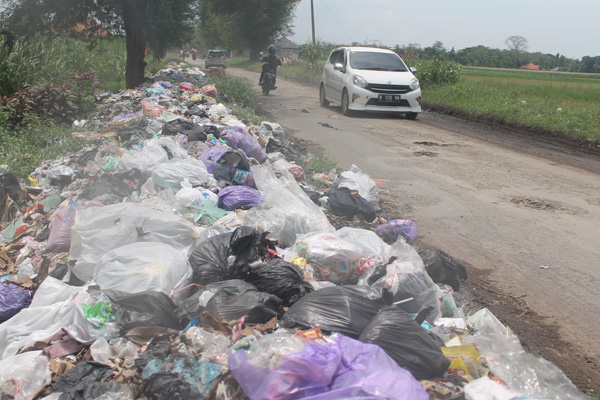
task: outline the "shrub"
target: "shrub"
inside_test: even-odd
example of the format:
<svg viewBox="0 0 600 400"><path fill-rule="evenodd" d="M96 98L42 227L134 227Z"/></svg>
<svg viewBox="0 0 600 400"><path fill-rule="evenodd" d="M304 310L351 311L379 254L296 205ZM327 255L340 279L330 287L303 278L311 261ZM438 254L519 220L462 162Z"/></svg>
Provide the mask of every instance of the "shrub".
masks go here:
<svg viewBox="0 0 600 400"><path fill-rule="evenodd" d="M95 108L95 99L93 95L93 90L97 83L94 73L72 74L72 78L62 85L45 84L36 88L21 90L9 96L0 96L0 110L6 114L7 118L13 125L23 123L29 114L36 114L40 117L50 119L57 123L69 123L76 119L83 117Z"/></svg>
<svg viewBox="0 0 600 400"><path fill-rule="evenodd" d="M322 60L325 55L325 49L322 42L320 40L316 40L314 43L312 42L307 43L301 46L302 48L302 55L307 64L309 69L313 71L318 71L322 70L323 65Z"/></svg>
<svg viewBox="0 0 600 400"><path fill-rule="evenodd" d="M454 84L459 81L461 74L461 66L456 63L448 61L444 61L441 57L437 56L429 61L422 61L415 64L417 71L416 75L419 80L421 87L450 84Z"/></svg>

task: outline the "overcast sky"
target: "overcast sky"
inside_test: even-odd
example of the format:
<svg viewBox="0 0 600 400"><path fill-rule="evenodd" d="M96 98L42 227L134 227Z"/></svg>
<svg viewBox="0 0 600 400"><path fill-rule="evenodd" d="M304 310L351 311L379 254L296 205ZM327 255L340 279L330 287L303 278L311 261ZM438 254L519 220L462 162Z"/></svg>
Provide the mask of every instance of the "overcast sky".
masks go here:
<svg viewBox="0 0 600 400"><path fill-rule="evenodd" d="M431 46L436 41L441 41L447 49L459 50L468 47L483 45L490 48L506 49L505 40L512 35L520 35L528 40L528 51L554 54L559 53L569 58L579 59L584 56L600 56L600 0L427 0L423 1L389 0L313 0L315 17L315 36L324 41L339 44L362 43L375 41L390 47L415 43L425 47ZM294 35L289 38L297 44L307 43L312 37L310 6L311 0L301 0L298 4L294 21Z"/></svg>

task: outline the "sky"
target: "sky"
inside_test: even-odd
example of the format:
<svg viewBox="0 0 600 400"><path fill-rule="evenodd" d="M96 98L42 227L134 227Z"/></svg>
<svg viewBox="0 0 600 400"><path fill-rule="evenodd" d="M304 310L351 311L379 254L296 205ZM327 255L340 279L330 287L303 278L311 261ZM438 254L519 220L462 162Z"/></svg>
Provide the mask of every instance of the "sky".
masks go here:
<svg viewBox="0 0 600 400"><path fill-rule="evenodd" d="M506 49L505 40L514 34L528 39L527 51L554 54L559 53L567 58L580 59L584 56L600 56L600 0L412 0L313 0L315 20L315 37L323 41L338 44L349 44L353 42L385 45L391 47L398 45L418 44L422 47L427 47L440 40L449 51L453 46L456 51L465 48L480 45L496 49ZM297 44L306 43L312 39L311 16L311 0L301 0L297 6L293 23L295 33L288 38Z"/></svg>

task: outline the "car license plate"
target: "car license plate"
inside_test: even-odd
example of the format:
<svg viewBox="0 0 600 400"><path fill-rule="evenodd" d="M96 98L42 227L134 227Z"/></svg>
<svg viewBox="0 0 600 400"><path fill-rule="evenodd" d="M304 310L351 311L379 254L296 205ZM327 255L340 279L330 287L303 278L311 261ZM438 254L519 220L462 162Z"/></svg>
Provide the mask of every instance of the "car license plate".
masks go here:
<svg viewBox="0 0 600 400"><path fill-rule="evenodd" d="M396 102L400 102L401 98L401 96L399 95L392 95L380 94L379 97L379 101L382 102L392 103Z"/></svg>

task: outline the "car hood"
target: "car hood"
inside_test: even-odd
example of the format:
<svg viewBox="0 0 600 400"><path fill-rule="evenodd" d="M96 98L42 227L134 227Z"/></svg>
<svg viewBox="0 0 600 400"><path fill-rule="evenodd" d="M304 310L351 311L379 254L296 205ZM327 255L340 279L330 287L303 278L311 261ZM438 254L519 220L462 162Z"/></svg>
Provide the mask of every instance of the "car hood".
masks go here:
<svg viewBox="0 0 600 400"><path fill-rule="evenodd" d="M401 72L383 71L361 70L356 70L353 72L357 75L361 76L369 83L384 84L388 83L394 85L408 85L414 77L412 73L408 71Z"/></svg>

